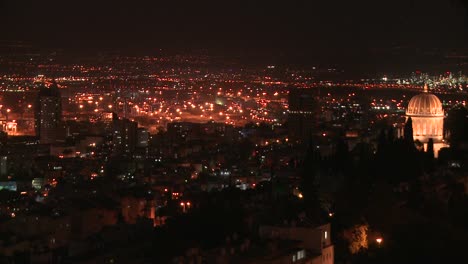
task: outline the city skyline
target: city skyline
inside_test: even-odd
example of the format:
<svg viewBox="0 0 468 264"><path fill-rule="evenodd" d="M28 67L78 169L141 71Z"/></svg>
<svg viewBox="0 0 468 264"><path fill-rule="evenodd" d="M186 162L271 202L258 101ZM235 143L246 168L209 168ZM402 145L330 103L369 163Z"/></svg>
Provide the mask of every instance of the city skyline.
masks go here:
<svg viewBox="0 0 468 264"><path fill-rule="evenodd" d="M230 2L200 1L37 1L25 2L0 0L0 249L0 263L128 263L135 264L164 263L192 264L217 263L359 264L374 263L463 263L468 245L468 54L466 30L468 18L463 1L338 1Z"/></svg>

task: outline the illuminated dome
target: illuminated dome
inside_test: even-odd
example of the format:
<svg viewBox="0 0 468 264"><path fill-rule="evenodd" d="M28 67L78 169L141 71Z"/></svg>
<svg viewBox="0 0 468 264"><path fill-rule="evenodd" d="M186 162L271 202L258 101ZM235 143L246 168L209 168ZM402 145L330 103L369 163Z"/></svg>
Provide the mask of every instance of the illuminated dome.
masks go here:
<svg viewBox="0 0 468 264"><path fill-rule="evenodd" d="M441 102L438 97L433 94L427 92L427 84L424 87L424 93L414 96L410 101L407 108L406 113L407 118L412 118L413 134L414 140L418 140L423 143L427 143L431 137L435 142L439 142L443 140L443 123L444 113Z"/></svg>
<svg viewBox="0 0 468 264"><path fill-rule="evenodd" d="M406 115L411 116L442 116L444 115L441 102L438 97L433 94L427 92L427 88L425 88L425 92L415 96L410 100L406 113Z"/></svg>

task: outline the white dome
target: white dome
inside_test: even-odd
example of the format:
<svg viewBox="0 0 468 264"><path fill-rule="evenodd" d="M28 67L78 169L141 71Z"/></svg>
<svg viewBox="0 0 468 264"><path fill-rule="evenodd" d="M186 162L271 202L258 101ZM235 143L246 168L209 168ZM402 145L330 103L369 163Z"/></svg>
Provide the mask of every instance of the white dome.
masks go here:
<svg viewBox="0 0 468 264"><path fill-rule="evenodd" d="M409 103L406 112L406 116L412 119L413 138L423 143L427 143L431 138L436 142L443 142L443 126L444 114L442 104L437 96L434 95L427 92L427 85L424 88L424 93L414 96Z"/></svg>
<svg viewBox="0 0 468 264"><path fill-rule="evenodd" d="M433 94L425 92L421 94L414 96L410 101L407 108L406 115L409 116L429 116L427 117L436 116L444 116L443 107L442 109L442 104L438 97Z"/></svg>

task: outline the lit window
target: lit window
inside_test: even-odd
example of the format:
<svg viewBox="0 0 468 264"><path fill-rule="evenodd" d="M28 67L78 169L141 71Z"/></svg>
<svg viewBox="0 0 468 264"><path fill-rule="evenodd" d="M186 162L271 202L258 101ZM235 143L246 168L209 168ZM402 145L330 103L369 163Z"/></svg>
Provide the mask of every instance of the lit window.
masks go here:
<svg viewBox="0 0 468 264"><path fill-rule="evenodd" d="M303 259L305 256L305 250L300 250L302 251L298 251L297 254L297 260Z"/></svg>
<svg viewBox="0 0 468 264"><path fill-rule="evenodd" d="M326 230L324 233L324 238L327 239L328 235Z"/></svg>

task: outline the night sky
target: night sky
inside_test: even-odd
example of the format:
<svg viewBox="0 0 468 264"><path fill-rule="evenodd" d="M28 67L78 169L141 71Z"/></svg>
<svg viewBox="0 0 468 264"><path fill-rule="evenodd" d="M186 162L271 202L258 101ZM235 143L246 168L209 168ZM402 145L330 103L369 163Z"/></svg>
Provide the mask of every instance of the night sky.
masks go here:
<svg viewBox="0 0 468 264"><path fill-rule="evenodd" d="M327 1L180 1L175 0L167 1L96 1L38 1L0 0L0 40L25 40L37 47L50 48L66 48L74 50L91 50L122 49L132 51L151 52L160 48L178 50L205 49L209 51L229 54L241 52L289 55L299 55L309 57L364 58L381 53L388 53L396 49L435 49L444 51L461 50L468 46L468 18L466 6L461 0Z"/></svg>

